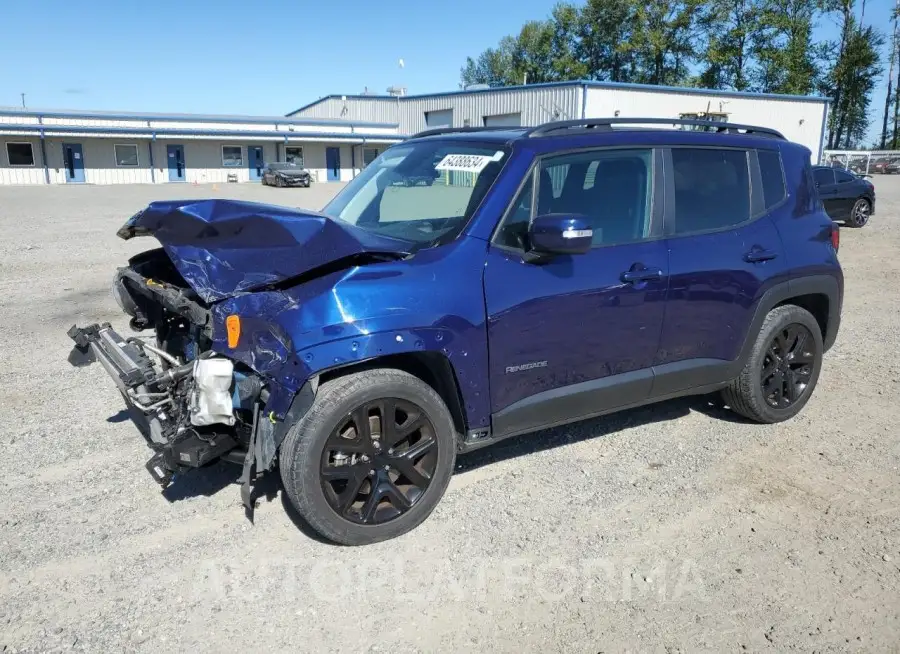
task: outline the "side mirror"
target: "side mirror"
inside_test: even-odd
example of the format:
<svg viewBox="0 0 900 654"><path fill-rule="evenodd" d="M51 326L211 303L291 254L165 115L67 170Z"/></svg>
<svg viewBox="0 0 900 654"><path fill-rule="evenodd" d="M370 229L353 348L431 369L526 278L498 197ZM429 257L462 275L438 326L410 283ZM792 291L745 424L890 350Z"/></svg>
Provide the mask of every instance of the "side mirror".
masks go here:
<svg viewBox="0 0 900 654"><path fill-rule="evenodd" d="M575 214L545 214L535 217L530 226L528 234L531 251L536 254L583 254L590 250L594 233L586 216Z"/></svg>

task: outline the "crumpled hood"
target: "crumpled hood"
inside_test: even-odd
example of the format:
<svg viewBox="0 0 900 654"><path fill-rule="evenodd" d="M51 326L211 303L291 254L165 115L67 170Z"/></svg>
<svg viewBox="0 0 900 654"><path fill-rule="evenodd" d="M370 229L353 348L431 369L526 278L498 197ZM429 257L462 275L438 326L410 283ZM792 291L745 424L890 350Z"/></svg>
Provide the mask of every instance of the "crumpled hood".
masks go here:
<svg viewBox="0 0 900 654"><path fill-rule="evenodd" d="M362 254L403 254L410 245L406 242L377 235L320 213L258 203L230 200L209 199L153 202L129 219L117 233L124 240L137 236L152 235L159 241L179 272L204 301L213 302L304 274L331 263Z"/></svg>
<svg viewBox="0 0 900 654"><path fill-rule="evenodd" d="M277 169L273 172L287 176L295 177L296 176L309 176L309 171L305 169L299 168L286 168L284 169Z"/></svg>

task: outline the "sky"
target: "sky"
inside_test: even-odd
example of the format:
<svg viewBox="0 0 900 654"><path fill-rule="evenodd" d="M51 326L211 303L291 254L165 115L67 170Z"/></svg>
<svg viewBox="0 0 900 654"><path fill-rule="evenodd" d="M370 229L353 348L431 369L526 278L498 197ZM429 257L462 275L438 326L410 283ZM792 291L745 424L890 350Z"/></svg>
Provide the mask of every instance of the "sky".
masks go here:
<svg viewBox="0 0 900 654"><path fill-rule="evenodd" d="M467 56L473 56L517 30L526 20L547 18L556 0L454 0L448 3L404 0L359 1L343 0L265 0L256 3L232 0L66 1L5 2L0 57L0 106L21 106L21 92L28 107L41 108L282 115L324 95L361 93L365 88L383 94L390 85L406 86L412 94L458 89L459 72ZM865 22L887 31L893 0L866 0ZM873 135L880 130L888 65L874 98ZM833 20L825 20L816 29L817 35L832 39L837 31Z"/></svg>

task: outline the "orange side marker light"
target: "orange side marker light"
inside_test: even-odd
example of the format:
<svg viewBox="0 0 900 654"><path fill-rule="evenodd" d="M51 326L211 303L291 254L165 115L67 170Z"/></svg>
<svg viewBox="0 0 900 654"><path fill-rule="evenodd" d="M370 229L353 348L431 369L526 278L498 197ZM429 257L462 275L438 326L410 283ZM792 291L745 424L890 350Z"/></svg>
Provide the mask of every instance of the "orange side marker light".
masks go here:
<svg viewBox="0 0 900 654"><path fill-rule="evenodd" d="M241 329L240 320L238 315L233 314L226 317L227 343L229 348L234 350L237 346L239 341Z"/></svg>

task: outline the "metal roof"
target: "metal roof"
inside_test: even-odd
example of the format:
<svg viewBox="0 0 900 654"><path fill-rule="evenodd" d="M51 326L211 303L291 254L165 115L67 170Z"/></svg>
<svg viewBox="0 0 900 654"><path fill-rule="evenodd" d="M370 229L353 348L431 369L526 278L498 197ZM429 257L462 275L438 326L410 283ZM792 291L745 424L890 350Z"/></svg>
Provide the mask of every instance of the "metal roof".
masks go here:
<svg viewBox="0 0 900 654"><path fill-rule="evenodd" d="M559 87L575 87L598 88L614 90L630 90L646 92L675 93L765 99L800 101L820 103L830 103L829 99L821 96L766 93L700 88L584 80L567 81L492 87L480 89L458 90L443 92L400 96L374 95L357 95L335 94L324 96L289 113L291 115L309 108L329 99L338 99L342 98L353 99L401 101L496 92L515 92L538 88Z"/></svg>
<svg viewBox="0 0 900 654"><path fill-rule="evenodd" d="M403 141L407 135L358 132L337 132L331 133L307 131L287 131L213 130L142 127L117 127L61 125L15 124L0 123L0 133L34 132L40 136L58 134L94 134L100 137L108 134L140 136L144 138L151 138L177 136L242 137L249 139L282 139L286 141L299 138L312 139L341 139L388 142Z"/></svg>
<svg viewBox="0 0 900 654"><path fill-rule="evenodd" d="M272 123L296 125L319 126L349 125L362 127L397 128L399 123L381 123L339 120L291 118L284 116L263 116L169 113L86 110L37 109L31 108L0 107L0 116L23 116L32 117L111 120L192 122L222 123L226 122L252 124L265 124Z"/></svg>

